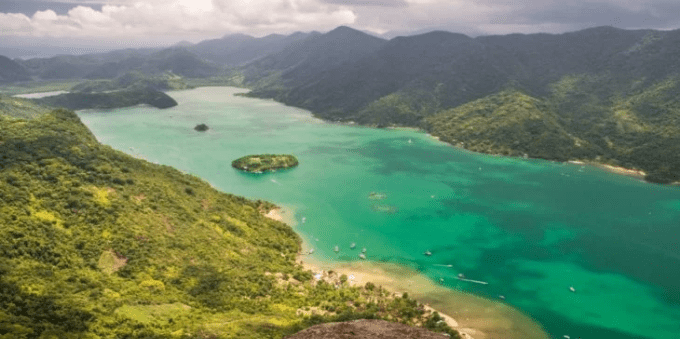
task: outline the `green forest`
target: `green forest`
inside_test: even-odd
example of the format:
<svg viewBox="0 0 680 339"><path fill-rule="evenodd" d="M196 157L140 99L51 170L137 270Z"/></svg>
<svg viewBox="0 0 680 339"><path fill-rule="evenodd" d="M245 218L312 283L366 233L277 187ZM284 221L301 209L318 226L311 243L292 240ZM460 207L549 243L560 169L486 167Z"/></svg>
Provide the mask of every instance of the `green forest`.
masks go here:
<svg viewBox="0 0 680 339"><path fill-rule="evenodd" d="M0 101L0 276L0 338L279 338L318 323L364 318L386 319L447 332L457 338L457 333L442 323L436 313L430 313L408 296L396 296L370 283L365 286L349 286L343 277L327 281L315 279L295 261L300 248L300 239L288 225L264 217L263 213L275 207L272 203L250 200L217 191L200 179L171 168L134 158L99 143L74 112L62 109L50 110L26 100L2 97Z"/></svg>
<svg viewBox="0 0 680 339"><path fill-rule="evenodd" d="M298 166L299 163L297 158L293 155L281 154L260 154L258 155L248 155L232 161L232 167L236 168L243 171L254 173L259 173Z"/></svg>

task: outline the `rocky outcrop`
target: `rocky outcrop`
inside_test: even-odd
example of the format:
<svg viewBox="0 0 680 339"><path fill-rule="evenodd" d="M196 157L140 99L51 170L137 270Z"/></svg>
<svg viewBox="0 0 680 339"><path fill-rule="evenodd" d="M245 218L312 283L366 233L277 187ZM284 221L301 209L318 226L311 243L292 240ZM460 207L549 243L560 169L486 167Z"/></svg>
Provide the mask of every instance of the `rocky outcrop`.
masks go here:
<svg viewBox="0 0 680 339"><path fill-rule="evenodd" d="M390 339L398 338L403 339L446 339L451 337L445 334L432 332L422 328L411 327L403 324L390 322L382 320L358 320L346 322L331 323L316 325L285 338L287 339Z"/></svg>

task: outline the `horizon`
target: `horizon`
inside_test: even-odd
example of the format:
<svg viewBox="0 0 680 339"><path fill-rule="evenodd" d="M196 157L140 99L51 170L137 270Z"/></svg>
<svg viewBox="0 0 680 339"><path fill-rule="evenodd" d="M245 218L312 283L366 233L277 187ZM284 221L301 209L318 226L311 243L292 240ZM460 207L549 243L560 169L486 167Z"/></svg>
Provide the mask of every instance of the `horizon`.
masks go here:
<svg viewBox="0 0 680 339"><path fill-rule="evenodd" d="M0 54L13 58L47 57L62 54L79 55L131 48L165 48L186 40L193 43L234 34L244 34L259 38L273 33L287 35L297 32L326 32L340 26L346 26L383 38L413 35L439 30L472 36L544 33L556 34L603 26L609 26L626 30L647 29L666 31L680 28L680 18L673 14L680 12L680 2L665 0L652 0L640 5L632 0L604 0L594 3L589 0L579 0L567 4L554 0L529 0L521 4L508 3L504 0L484 0L473 3L438 0L399 0L388 2L373 0L288 0L238 2L227 0L3 0L0 4Z"/></svg>
<svg viewBox="0 0 680 339"><path fill-rule="evenodd" d="M408 34L391 36L381 35L346 25L340 25L330 30L321 32L315 30L309 31L296 31L288 34L272 33L261 36L257 36L244 33L233 33L214 38L208 38L194 42L186 40L182 40L165 44L158 44L133 46L124 46L109 48L99 48L88 46L68 45L62 47L76 52L74 53L60 53L28 55L12 55L12 53L4 53L13 49L7 48L0 43L0 56L4 56L12 59L20 59L25 60L47 58L59 56L74 56L96 54L103 54L116 51L125 50L135 50L154 49L161 50L176 47L183 47L195 45L204 41L226 39L233 36L243 36L258 39L273 35L288 36L300 33L305 34L316 33L325 34L342 27L346 27L359 32L386 40L390 40L399 37L423 35L434 32L441 31L454 34L462 34L472 38L489 36L526 35L540 34L559 35L600 28L611 28L629 31L645 30L658 31L672 31L680 29L665 30L646 28L627 29L607 25L588 27L576 30L556 33L545 32L525 33L520 33L514 32L503 34L491 34L469 35L464 33L441 29L425 29L421 31L415 31Z"/></svg>

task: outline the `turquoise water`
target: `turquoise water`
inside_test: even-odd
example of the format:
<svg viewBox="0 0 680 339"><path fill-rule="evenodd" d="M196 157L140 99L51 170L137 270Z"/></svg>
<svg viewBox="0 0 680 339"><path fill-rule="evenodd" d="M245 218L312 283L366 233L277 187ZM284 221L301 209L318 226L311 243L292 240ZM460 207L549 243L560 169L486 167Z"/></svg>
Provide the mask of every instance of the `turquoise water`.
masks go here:
<svg viewBox="0 0 680 339"><path fill-rule="evenodd" d="M299 232L315 250L313 256L320 261L356 261L361 248L366 247L368 260L394 262L409 266L452 289L465 291L508 303L537 319L553 337L590 338L680 338L680 188L647 184L628 177L614 175L592 167L476 154L455 149L417 131L376 129L326 123L312 117L309 112L268 101L233 96L237 88L204 88L170 93L180 105L163 111L144 106L103 112L83 111L79 115L100 141L122 151L195 174L224 191L252 198L269 200L294 209ZM262 175L240 173L229 166L233 159L252 153L294 153L300 161L299 168ZM211 129L202 134L192 129L198 123L206 123ZM468 279L489 283L485 285L455 279L461 272ZM332 251L335 245L340 247L338 255ZM354 241L358 249L349 249Z"/></svg>

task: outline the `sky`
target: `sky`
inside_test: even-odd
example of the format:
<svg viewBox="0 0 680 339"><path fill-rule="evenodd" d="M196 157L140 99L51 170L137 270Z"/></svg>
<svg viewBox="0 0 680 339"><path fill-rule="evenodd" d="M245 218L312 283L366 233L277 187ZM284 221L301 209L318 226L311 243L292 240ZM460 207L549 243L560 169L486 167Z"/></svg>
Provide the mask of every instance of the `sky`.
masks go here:
<svg viewBox="0 0 680 339"><path fill-rule="evenodd" d="M183 41L197 42L238 32L260 37L272 33L287 34L299 31L327 31L342 25L390 37L441 29L473 36L495 34L548 32L559 33L598 26L611 26L628 29L647 28L665 30L680 28L680 0L394 0L135 0L0 0L0 54L28 57L31 54L49 53L40 50L61 49L63 53L81 54L101 50L131 47L160 47Z"/></svg>

